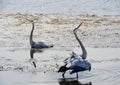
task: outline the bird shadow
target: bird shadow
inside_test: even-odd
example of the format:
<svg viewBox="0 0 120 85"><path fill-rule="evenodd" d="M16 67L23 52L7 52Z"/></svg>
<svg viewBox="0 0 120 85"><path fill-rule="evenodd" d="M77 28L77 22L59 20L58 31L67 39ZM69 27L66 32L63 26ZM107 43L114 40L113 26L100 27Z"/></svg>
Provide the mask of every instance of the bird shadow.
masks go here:
<svg viewBox="0 0 120 85"><path fill-rule="evenodd" d="M79 79L73 78L60 78L58 81L59 85L92 85L92 82L89 82L83 83L79 81L77 80Z"/></svg>
<svg viewBox="0 0 120 85"><path fill-rule="evenodd" d="M41 49L37 49L31 48L30 51L30 61L31 65L33 65L36 69L36 62L37 62L34 58L34 53L42 53L44 51Z"/></svg>

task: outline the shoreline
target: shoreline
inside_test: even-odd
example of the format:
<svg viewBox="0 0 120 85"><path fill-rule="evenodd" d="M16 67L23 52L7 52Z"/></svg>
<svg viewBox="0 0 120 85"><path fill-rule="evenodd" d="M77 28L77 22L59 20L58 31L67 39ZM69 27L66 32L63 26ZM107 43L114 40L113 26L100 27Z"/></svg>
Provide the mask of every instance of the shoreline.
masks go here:
<svg viewBox="0 0 120 85"><path fill-rule="evenodd" d="M120 23L120 16L105 16L87 15L68 15L50 14L52 15L46 14L34 14L36 15L28 14L24 14L19 13L15 14L4 14L0 15L0 24L1 30L0 28L1 33L0 34L2 36L0 39L2 45L2 42L5 44L7 40L13 41L10 46L13 46L17 44L17 46L21 46L24 44L25 47L28 48L29 43L29 36L31 29L31 23L26 20L27 19L33 20L35 21L35 25L34 38L36 41L44 41L53 43L57 45L58 46L63 46L63 42L65 46L77 46L78 44L75 39L72 31L79 23L83 21L84 23L79 30L78 34L83 42L84 42L86 47L103 48L119 48L120 46L120 29L119 31ZM17 40L12 40L16 38L21 40L23 42L17 42ZM70 41L70 42L68 45L67 43ZM10 32L12 33L14 34L10 34ZM67 41L63 41L66 40L67 38ZM1 46L5 47L4 46L4 45Z"/></svg>

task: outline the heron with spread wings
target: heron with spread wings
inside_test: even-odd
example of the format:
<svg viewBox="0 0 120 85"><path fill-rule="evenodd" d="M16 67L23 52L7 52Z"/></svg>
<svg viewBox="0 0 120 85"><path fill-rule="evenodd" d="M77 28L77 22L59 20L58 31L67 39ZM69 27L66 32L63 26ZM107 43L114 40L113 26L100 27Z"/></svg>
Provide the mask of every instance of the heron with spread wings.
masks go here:
<svg viewBox="0 0 120 85"><path fill-rule="evenodd" d="M84 46L78 37L76 31L77 33L77 29L81 26L83 22L78 26L78 27L73 30L73 32L77 41L78 41L81 47L82 51L82 55L80 56L73 52L71 57L68 58L64 60L65 65L61 66L58 71L58 72L62 72L63 74L62 75L64 79L64 76L67 70L71 70L70 74L76 73L77 75L77 79L78 77L78 72L89 70L90 72L91 68L91 63L86 60L87 56L87 52Z"/></svg>

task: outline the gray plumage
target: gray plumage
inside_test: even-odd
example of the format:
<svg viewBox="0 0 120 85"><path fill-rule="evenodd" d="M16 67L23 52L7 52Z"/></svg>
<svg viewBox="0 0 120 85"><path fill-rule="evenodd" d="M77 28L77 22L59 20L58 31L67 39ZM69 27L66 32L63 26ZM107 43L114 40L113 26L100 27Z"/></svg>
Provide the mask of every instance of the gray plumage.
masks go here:
<svg viewBox="0 0 120 85"><path fill-rule="evenodd" d="M84 46L78 37L76 33L78 28L83 24L81 23L78 27L73 30L75 37L79 43L81 47L82 51L82 53L81 57L77 55L77 54L73 52L71 57L68 58L64 60L65 65L61 66L59 70L58 71L58 72L62 72L63 74L62 75L64 79L64 74L65 74L67 70L71 70L70 74L76 73L78 79L78 72L89 70L90 72L91 68L91 63L84 59L88 58L87 57L87 52Z"/></svg>

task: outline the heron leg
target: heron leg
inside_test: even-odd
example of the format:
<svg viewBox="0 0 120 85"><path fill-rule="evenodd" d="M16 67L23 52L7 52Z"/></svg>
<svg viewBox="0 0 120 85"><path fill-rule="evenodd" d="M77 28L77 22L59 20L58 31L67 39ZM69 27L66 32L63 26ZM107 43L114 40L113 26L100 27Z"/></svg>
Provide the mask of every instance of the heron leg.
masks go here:
<svg viewBox="0 0 120 85"><path fill-rule="evenodd" d="M64 79L65 72L67 71L63 72L62 76Z"/></svg>
<svg viewBox="0 0 120 85"><path fill-rule="evenodd" d="M36 69L36 64L33 60L33 64Z"/></svg>
<svg viewBox="0 0 120 85"><path fill-rule="evenodd" d="M78 72L76 74L77 76L77 80L78 78Z"/></svg>

